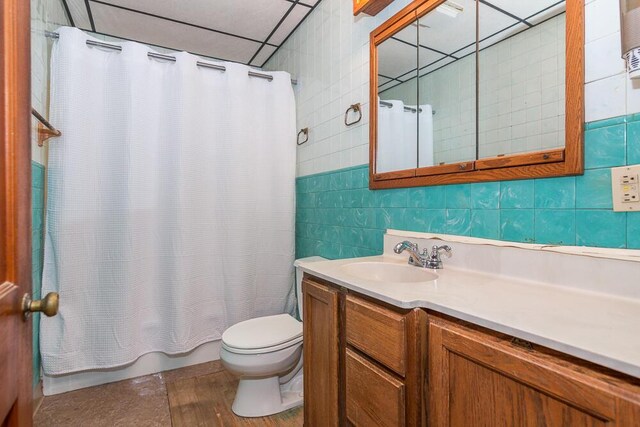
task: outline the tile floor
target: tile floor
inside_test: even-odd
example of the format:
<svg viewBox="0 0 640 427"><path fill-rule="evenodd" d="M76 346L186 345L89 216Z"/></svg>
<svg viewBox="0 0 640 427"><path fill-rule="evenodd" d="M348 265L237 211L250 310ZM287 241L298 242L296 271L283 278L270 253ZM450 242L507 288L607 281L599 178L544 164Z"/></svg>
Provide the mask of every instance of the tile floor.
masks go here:
<svg viewBox="0 0 640 427"><path fill-rule="evenodd" d="M34 419L34 426L39 427L47 427L156 426L303 426L302 406L270 417L256 418L239 418L230 411L238 380L224 369L219 361L207 363L118 382L84 389L45 398Z"/></svg>

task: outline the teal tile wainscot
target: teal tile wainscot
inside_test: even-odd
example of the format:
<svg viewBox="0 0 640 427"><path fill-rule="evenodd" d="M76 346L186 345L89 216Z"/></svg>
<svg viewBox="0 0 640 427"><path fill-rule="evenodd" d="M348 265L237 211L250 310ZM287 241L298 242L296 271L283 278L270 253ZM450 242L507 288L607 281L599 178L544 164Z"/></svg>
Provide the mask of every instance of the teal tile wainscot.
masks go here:
<svg viewBox="0 0 640 427"><path fill-rule="evenodd" d="M640 249L640 212L612 212L610 167L640 163L640 114L587 123L585 129L585 172L582 176L385 190L368 190L368 165L297 178L296 257L318 255L333 259L382 254L382 235L387 228L415 231L441 233L532 243Z"/></svg>
<svg viewBox="0 0 640 427"><path fill-rule="evenodd" d="M38 299L41 295L42 266L43 260L43 253L44 195L45 170L44 166L36 162L32 162L31 171L32 169L32 291L33 299ZM33 314L33 385L34 387L40 382L40 364L39 341L39 313Z"/></svg>

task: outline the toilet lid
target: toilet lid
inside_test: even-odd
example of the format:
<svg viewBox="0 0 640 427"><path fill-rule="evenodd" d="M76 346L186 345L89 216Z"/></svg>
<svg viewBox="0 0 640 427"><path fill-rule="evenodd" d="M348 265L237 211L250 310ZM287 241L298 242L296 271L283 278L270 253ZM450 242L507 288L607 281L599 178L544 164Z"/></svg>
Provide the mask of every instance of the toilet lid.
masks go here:
<svg viewBox="0 0 640 427"><path fill-rule="evenodd" d="M296 339L301 337L303 332L302 323L286 313L279 315L267 316L247 320L236 324L227 329L222 336L222 341L226 346L238 349L257 349L273 347Z"/></svg>

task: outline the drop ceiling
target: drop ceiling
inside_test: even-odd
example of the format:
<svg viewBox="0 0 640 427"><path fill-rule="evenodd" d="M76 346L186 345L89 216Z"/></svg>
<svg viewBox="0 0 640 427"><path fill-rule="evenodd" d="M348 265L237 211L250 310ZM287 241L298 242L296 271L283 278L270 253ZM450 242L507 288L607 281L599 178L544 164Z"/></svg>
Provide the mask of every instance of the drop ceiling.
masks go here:
<svg viewBox="0 0 640 427"><path fill-rule="evenodd" d="M527 1L497 0L454 0L445 2L459 11L453 16L437 11L433 11L421 18L418 22L408 26L379 45L378 84L380 93L417 77L418 69L421 77L450 63L475 53L476 21L476 3L478 8L479 20L479 49L483 49L565 12L565 0L533 0ZM419 64L416 68L416 56Z"/></svg>
<svg viewBox="0 0 640 427"><path fill-rule="evenodd" d="M71 24L84 30L167 48L186 51L199 55L262 67L287 38L314 9L321 0L62 0Z"/></svg>

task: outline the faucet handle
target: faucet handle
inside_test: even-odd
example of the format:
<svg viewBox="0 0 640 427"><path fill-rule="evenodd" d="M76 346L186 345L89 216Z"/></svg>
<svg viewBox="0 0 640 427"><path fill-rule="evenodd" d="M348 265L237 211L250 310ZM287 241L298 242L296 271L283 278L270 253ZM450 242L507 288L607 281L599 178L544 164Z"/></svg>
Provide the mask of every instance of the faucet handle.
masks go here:
<svg viewBox="0 0 640 427"><path fill-rule="evenodd" d="M440 246L434 245L432 248L431 256L434 258L439 258L441 252L444 252L447 256L449 259L452 255L452 249L449 245L444 245Z"/></svg>

